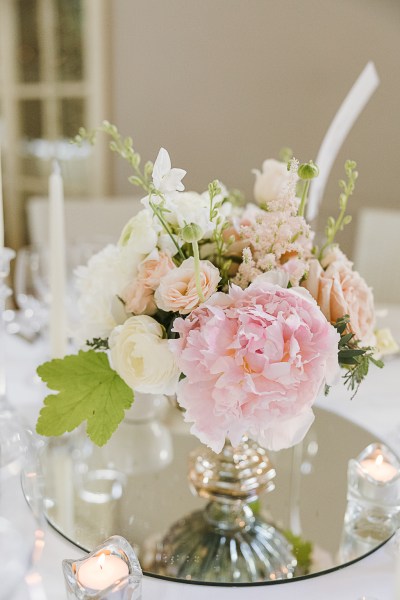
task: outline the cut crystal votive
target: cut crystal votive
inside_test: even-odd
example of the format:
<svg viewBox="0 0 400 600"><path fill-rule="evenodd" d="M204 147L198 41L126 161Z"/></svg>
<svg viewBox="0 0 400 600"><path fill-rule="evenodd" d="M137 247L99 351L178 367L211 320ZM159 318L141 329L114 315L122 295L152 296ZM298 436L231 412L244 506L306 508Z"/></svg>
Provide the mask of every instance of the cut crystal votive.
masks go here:
<svg viewBox="0 0 400 600"><path fill-rule="evenodd" d="M85 557L78 560L63 560L63 568L68 600L141 600L141 593L142 571L135 553L126 539L120 536L112 536Z"/></svg>
<svg viewBox="0 0 400 600"><path fill-rule="evenodd" d="M366 553L385 541L393 534L400 525L400 461L384 444L375 443L369 445L357 458L349 460L348 473L347 506L345 515L341 549L342 557L350 561L353 555Z"/></svg>

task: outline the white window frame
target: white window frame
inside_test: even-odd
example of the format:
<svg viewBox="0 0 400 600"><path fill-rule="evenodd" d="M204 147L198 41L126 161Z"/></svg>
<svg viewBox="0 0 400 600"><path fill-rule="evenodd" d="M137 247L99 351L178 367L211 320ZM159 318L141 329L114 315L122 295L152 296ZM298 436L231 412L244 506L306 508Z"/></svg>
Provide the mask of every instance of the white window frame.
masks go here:
<svg viewBox="0 0 400 600"><path fill-rule="evenodd" d="M53 0L38 0L38 34L40 49L41 78L39 82L22 82L18 80L17 42L18 38L17 7L14 0L0 0L0 99L2 127L0 131L3 160L3 187L5 202L7 244L18 248L24 241L25 220L23 198L28 194L43 194L45 183L42 176L25 176L22 171L22 158L18 151L21 135L19 108L20 100L30 99L41 100L43 109L43 138L53 140L60 136L58 112L61 98L83 98L85 102L86 126L92 128L100 124L107 116L109 108L109 97L107 87L109 76L109 35L107 26L110 12L110 0L82 0L83 19L82 46L84 68L82 81L57 81L56 74L55 4ZM88 179L87 196L105 196L110 192L109 157L105 140L100 139L93 151L93 176Z"/></svg>

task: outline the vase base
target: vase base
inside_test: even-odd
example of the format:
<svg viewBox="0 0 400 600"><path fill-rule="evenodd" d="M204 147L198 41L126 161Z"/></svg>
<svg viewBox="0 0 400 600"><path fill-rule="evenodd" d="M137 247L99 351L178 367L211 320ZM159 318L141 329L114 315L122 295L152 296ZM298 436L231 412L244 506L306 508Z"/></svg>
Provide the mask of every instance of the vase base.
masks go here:
<svg viewBox="0 0 400 600"><path fill-rule="evenodd" d="M220 583L250 583L272 581L292 578L297 564L287 540L276 528L256 516L250 519L246 515L243 520L235 518L236 526L229 529L211 522L209 516L211 502L205 510L194 512L175 523L164 538L157 546L154 561L149 570L155 574L197 582Z"/></svg>

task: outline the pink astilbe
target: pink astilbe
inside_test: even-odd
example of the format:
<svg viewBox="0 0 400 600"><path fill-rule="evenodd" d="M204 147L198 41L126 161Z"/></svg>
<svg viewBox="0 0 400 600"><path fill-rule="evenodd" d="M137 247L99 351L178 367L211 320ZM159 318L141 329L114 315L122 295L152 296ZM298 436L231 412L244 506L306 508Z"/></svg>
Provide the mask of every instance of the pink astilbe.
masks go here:
<svg viewBox="0 0 400 600"><path fill-rule="evenodd" d="M277 198L270 201L267 205L268 211L275 212L282 212L288 215L293 216L297 215L300 202L300 200L296 195L296 188L298 180L298 176L297 174L299 163L297 159L293 158L290 162L288 177L281 187Z"/></svg>
<svg viewBox="0 0 400 600"><path fill-rule="evenodd" d="M186 377L179 383L177 396L179 404L185 409L185 420L193 423L191 431L216 452L220 452L227 437L236 446L244 434L248 434L267 449L276 450L294 445L303 439L314 418L311 407L324 382L332 383L338 372L338 347L339 335L326 319L311 296L299 288L285 289L271 283L257 282L245 290L233 285L228 294L216 293L207 302L196 309L185 319L179 318L174 321L174 330L180 337L169 342L180 369Z"/></svg>
<svg viewBox="0 0 400 600"><path fill-rule="evenodd" d="M253 275L249 279L249 272L245 258L239 268L235 283L244 288L250 283L261 273L283 268L289 275L291 286L298 286L302 277L308 272L308 265L307 261L311 256L313 234L304 218L300 216L292 216L279 212L259 212L252 224L243 226L241 230L242 235L251 250L251 257L253 261ZM290 268L284 267L285 263L294 259L300 261L297 265L291 264Z"/></svg>

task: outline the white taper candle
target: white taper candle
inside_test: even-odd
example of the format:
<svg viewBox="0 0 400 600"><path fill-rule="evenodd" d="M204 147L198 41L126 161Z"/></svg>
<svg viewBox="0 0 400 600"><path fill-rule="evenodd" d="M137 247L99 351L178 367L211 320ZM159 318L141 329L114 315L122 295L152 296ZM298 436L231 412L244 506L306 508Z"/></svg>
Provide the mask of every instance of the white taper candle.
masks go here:
<svg viewBox="0 0 400 600"><path fill-rule="evenodd" d="M58 163L55 162L49 180L49 238L50 254L49 258L50 274L50 348L51 358L61 358L66 354L67 335L65 299L66 291L66 256L64 210L64 202L63 183Z"/></svg>
<svg viewBox="0 0 400 600"><path fill-rule="evenodd" d="M0 146L0 248L4 247L4 215L3 200L2 179L2 174L1 153L1 143Z"/></svg>

